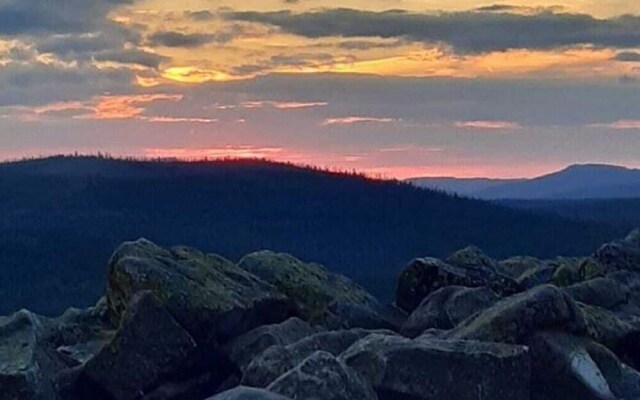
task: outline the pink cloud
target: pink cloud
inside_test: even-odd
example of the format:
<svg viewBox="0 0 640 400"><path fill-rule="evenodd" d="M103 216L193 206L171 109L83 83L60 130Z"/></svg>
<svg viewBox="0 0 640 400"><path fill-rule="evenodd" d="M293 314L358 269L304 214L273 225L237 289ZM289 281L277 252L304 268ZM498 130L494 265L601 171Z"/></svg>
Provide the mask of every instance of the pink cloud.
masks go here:
<svg viewBox="0 0 640 400"><path fill-rule="evenodd" d="M399 122L399 119L389 118L373 117L369 117L347 116L349 117L329 118L324 120L322 124L323 126L344 125L348 125L366 123L388 123Z"/></svg>
<svg viewBox="0 0 640 400"><path fill-rule="evenodd" d="M611 123L603 124L596 124L590 126L595 127L606 128L616 130L640 130L640 120L619 120Z"/></svg>
<svg viewBox="0 0 640 400"><path fill-rule="evenodd" d="M474 120L472 121L458 121L453 124L456 128L478 130L515 130L523 128L519 123L510 121L492 120Z"/></svg>

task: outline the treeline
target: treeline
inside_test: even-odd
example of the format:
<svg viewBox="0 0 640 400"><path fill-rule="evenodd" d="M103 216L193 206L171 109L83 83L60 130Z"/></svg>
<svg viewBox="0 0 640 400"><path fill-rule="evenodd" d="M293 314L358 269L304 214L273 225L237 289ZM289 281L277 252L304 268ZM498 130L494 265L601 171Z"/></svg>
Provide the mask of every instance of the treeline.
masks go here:
<svg viewBox="0 0 640 400"><path fill-rule="evenodd" d="M589 254L600 244L625 233L623 228L606 224L570 221L553 216L538 215L481 202L418 189L403 183L369 179L356 174L341 174L261 161L157 162L86 157L58 158L0 164L0 315L23 307L47 314L56 314L71 305L84 306L93 303L103 292L106 263L113 249L122 241L145 237L163 245L186 244L236 260L246 253L263 249L289 252L305 260L320 262L355 279L381 298L389 298L399 271L410 258L428 255L442 257L459 248L472 244L478 245L495 257L526 254L544 256Z"/></svg>

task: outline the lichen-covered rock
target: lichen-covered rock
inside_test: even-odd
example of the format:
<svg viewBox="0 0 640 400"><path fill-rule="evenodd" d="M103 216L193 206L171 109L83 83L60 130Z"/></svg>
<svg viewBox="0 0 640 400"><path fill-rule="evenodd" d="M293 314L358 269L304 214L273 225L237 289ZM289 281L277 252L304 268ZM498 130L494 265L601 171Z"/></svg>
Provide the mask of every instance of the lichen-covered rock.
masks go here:
<svg viewBox="0 0 640 400"><path fill-rule="evenodd" d="M346 277L330 273L323 266L313 263L305 263L288 254L263 251L245 256L238 264L241 268L255 275L274 286L298 305L304 319L315 324L328 325L338 328L350 328L359 327L359 321L363 321L369 326L373 318L377 320L382 324L388 324L381 312L382 307L374 297Z"/></svg>
<svg viewBox="0 0 640 400"><path fill-rule="evenodd" d="M390 336L371 335L357 342L341 355L340 359L371 383L381 399L408 400L475 400L480 399L529 400L530 367L527 348L522 346L466 341L453 341L423 338L416 340Z"/></svg>
<svg viewBox="0 0 640 400"><path fill-rule="evenodd" d="M555 329L578 333L584 333L587 327L584 315L573 299L559 288L549 285L544 285L502 300L472 318L467 319L450 332L447 337L451 339L460 339L501 342L506 343L520 343L528 336L538 331L550 329Z"/></svg>
<svg viewBox="0 0 640 400"><path fill-rule="evenodd" d="M428 329L434 328L447 330L453 328L462 321L475 313L491 306L497 302L500 298L492 291L488 288L484 287L480 288L468 288L457 286L448 286L430 294L409 317L401 329L402 334L409 337L416 337Z"/></svg>
<svg viewBox="0 0 640 400"><path fill-rule="evenodd" d="M115 252L109 264L107 302L111 318L117 325L135 293L149 290L183 327L202 345L214 346L219 342L224 342L261 325L280 322L293 315L292 302L270 285L219 256L205 254L190 248L178 247L168 250L142 239L121 245Z"/></svg>
<svg viewBox="0 0 640 400"><path fill-rule="evenodd" d="M163 381L190 369L194 365L197 355L197 345L193 339L156 300L151 292L140 292L134 297L130 306L123 317L120 329L114 339L84 365L83 377L106 391L116 400L134 400L158 387Z"/></svg>
<svg viewBox="0 0 640 400"><path fill-rule="evenodd" d="M217 395L206 400L292 400L278 394L262 389L243 386L240 386Z"/></svg>
<svg viewBox="0 0 640 400"><path fill-rule="evenodd" d="M472 247L460 251L451 256L446 263L436 258L420 258L412 260L400 274L396 288L396 305L407 312L412 313L428 295L443 287L452 286L475 287L489 287L497 293L507 295L519 292L522 288L510 277L497 271L495 263L476 248Z"/></svg>
<svg viewBox="0 0 640 400"><path fill-rule="evenodd" d="M573 297L577 301L591 305L610 309L614 309L615 307L628 301L629 293L628 289L620 283L608 278L597 278L575 284L565 288L565 291Z"/></svg>
<svg viewBox="0 0 640 400"><path fill-rule="evenodd" d="M497 262L496 268L498 271L514 279L517 279L525 274L529 271L531 271L549 266L547 262L534 257L522 256L516 256Z"/></svg>
<svg viewBox="0 0 640 400"><path fill-rule="evenodd" d="M336 356L343 352L356 341L374 332L379 332L394 335L391 331L373 331L361 329L351 329L353 330L332 331L319 333L303 339L295 343L285 346L272 346L254 359L246 369L242 381L243 385L255 387L266 387L277 378L296 366L309 356L317 351L324 351Z"/></svg>
<svg viewBox="0 0 640 400"><path fill-rule="evenodd" d="M295 400L319 399L324 400L377 400L377 396L370 384L364 380L354 371L329 353L318 351L307 358L298 365L281 376L268 386L267 390L280 394Z"/></svg>
<svg viewBox="0 0 640 400"><path fill-rule="evenodd" d="M549 265L543 265L528 270L516 278L515 281L518 285L524 289L530 289L537 286L549 283L552 281L556 271L556 267Z"/></svg>
<svg viewBox="0 0 640 400"><path fill-rule="evenodd" d="M623 269L633 271L640 272L640 239L640 229L632 232L624 239L612 242L604 245L595 253L594 258L607 267L611 269Z"/></svg>
<svg viewBox="0 0 640 400"><path fill-rule="evenodd" d="M291 318L285 322L259 327L235 339L225 346L225 352L234 363L243 371L254 358L270 347L275 345L286 346L319 332L319 328L315 328L306 322L296 318Z"/></svg>
<svg viewBox="0 0 640 400"><path fill-rule="evenodd" d="M53 375L61 369L62 365L50 356L46 348L43 344L48 328L48 322L34 314L24 310L7 317L0 317L0 400L51 400L55 398L52 382Z"/></svg>
<svg viewBox="0 0 640 400"><path fill-rule="evenodd" d="M532 399L601 400L630 399L637 398L640 393L640 375L619 361L615 355L602 346L589 340L558 332L539 332L529 338L528 343L531 350L531 356L533 369L532 380Z"/></svg>

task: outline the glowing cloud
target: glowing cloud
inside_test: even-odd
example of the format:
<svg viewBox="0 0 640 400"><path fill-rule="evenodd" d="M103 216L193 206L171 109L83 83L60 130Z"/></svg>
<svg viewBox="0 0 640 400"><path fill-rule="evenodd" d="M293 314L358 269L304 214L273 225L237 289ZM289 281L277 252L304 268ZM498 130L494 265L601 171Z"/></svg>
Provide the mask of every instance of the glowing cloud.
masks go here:
<svg viewBox="0 0 640 400"><path fill-rule="evenodd" d="M640 130L640 120L619 120L611 123L603 124L598 124L590 125L593 127L606 128L616 130Z"/></svg>
<svg viewBox="0 0 640 400"><path fill-rule="evenodd" d="M352 116L348 117L333 118L325 119L322 124L324 126L345 125L349 125L365 123L389 123L398 122L401 120L392 118L368 117L363 117Z"/></svg>
<svg viewBox="0 0 640 400"><path fill-rule="evenodd" d="M284 148L274 147L236 146L231 145L227 146L206 148L153 148L145 149L144 153L146 157L161 158L175 158L187 160L217 159L224 158L238 158L242 159L271 158L279 155L284 152Z"/></svg>
<svg viewBox="0 0 640 400"><path fill-rule="evenodd" d="M476 120L474 121L458 121L453 124L456 128L478 130L491 130L495 131L502 130L515 130L523 128L519 123L508 121L481 120Z"/></svg>

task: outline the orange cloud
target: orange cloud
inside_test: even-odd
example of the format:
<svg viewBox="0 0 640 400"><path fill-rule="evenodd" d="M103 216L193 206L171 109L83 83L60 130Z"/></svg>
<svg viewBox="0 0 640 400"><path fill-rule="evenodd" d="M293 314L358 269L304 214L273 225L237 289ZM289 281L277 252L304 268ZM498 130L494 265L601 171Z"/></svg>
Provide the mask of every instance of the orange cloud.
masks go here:
<svg viewBox="0 0 640 400"><path fill-rule="evenodd" d="M198 118L174 117L165 117L159 116L161 117L144 117L144 120L151 122L158 123L205 123L203 124L218 122L218 119Z"/></svg>
<svg viewBox="0 0 640 400"><path fill-rule="evenodd" d="M107 96L99 96L92 107L92 113L81 117L81 118L102 120L109 119L126 119L135 118L141 115L145 110L145 105L158 101L167 101L176 102L183 99L183 95L155 94L147 94L143 95Z"/></svg>
<svg viewBox="0 0 640 400"><path fill-rule="evenodd" d="M342 125L349 125L363 123L387 123L398 122L399 119L390 118L370 117L363 117L352 116L348 117L333 118L325 119L322 124L323 126Z"/></svg>
<svg viewBox="0 0 640 400"><path fill-rule="evenodd" d="M464 129L481 130L515 130L523 128L519 123L508 121L484 120L476 120L474 121L459 121L454 123L455 127Z"/></svg>
<svg viewBox="0 0 640 400"><path fill-rule="evenodd" d="M278 147L233 146L228 146L207 148L149 148L144 150L145 157L162 158L175 158L187 160L218 159L223 158L239 158L243 159L264 158L273 158L284 153L285 149Z"/></svg>

